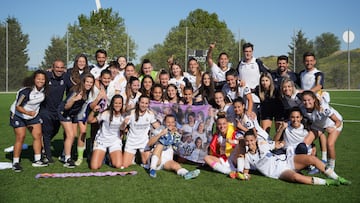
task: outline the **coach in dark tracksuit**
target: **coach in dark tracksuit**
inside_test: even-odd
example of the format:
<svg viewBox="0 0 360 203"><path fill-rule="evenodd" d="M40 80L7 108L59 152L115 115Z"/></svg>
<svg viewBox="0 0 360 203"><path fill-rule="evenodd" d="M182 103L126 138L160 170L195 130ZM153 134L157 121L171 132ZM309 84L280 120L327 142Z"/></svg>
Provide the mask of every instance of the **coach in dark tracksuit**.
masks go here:
<svg viewBox="0 0 360 203"><path fill-rule="evenodd" d="M48 159L49 163L53 163L52 155L51 150L51 141L54 136L58 133L60 126L60 122L57 113L57 109L61 102L62 102L65 90L69 88L65 78L69 74L63 74L67 71L63 61L57 59L53 64L52 71L47 73L49 80L48 89L48 93L44 101L41 105L40 110L40 116L43 121L42 125L43 141L45 153L44 156Z"/></svg>

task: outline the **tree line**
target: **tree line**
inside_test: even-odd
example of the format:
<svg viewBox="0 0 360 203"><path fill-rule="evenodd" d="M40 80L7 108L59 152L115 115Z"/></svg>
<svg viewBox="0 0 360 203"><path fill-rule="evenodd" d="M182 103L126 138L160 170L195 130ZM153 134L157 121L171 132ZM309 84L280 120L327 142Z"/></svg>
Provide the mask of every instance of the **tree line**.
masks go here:
<svg viewBox="0 0 360 203"><path fill-rule="evenodd" d="M84 53L87 55L90 62L95 62L94 54L97 49L103 48L108 51L109 60L115 59L118 56L126 56L130 62L137 58L136 52L137 46L134 39L127 33L124 19L110 8L106 9L101 9L96 12L92 11L89 15L80 14L76 22L68 25L67 32L62 36L55 36L51 38L50 44L45 51L43 60L39 66L42 70L50 67L55 59L61 59L68 62L74 59L77 54ZM181 19L178 24L170 29L162 44L155 44L145 55L140 57L140 61L145 58L150 58L156 70L167 67L167 60L169 56L174 55L178 62L185 65L187 60L187 54L189 50L206 50L211 42L216 42L217 48L213 53L215 57L222 52L226 52L229 56L233 67L237 65L239 60L242 44L246 43L246 39L236 39L233 33L227 26L225 22L220 21L216 13L210 13L201 9L197 9L189 13L186 19ZM10 17L0 24L0 56L6 56L6 29L8 29L9 77L9 89L17 89L21 84L22 79L27 75L27 69L26 65L29 60L27 46L29 43L29 36L22 32L20 24L15 17ZM318 36L313 40L307 39L303 31L299 30L293 37L289 45L289 50L288 54L292 68L298 72L302 69L302 54L307 51L311 51L315 53L318 59L329 56L335 52L340 50L340 40L332 33L326 32ZM5 91L5 80L1 79L6 77L6 61L5 57L0 57L0 76L1 80L0 91ZM201 63L204 71L206 67L205 62Z"/></svg>

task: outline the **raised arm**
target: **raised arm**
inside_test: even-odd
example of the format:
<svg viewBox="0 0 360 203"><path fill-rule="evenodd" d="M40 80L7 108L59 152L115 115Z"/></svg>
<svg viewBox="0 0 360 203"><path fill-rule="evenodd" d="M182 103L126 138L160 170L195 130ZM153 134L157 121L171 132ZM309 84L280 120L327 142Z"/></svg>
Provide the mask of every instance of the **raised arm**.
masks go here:
<svg viewBox="0 0 360 203"><path fill-rule="evenodd" d="M213 63L213 61L212 52L215 47L215 43L211 43L208 50L207 57L207 62L210 68L212 67Z"/></svg>

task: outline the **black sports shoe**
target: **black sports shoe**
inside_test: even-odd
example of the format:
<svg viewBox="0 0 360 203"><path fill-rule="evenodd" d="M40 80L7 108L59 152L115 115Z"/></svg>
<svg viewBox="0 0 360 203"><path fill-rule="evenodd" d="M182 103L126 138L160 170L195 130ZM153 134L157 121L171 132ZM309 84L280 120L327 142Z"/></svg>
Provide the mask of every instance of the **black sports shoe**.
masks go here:
<svg viewBox="0 0 360 203"><path fill-rule="evenodd" d="M14 170L14 172L22 172L22 168L20 164L21 163L15 163L14 165L13 163L12 170Z"/></svg>
<svg viewBox="0 0 360 203"><path fill-rule="evenodd" d="M76 166L74 162L70 157L63 165L64 167L69 168L75 168L75 166Z"/></svg>
<svg viewBox="0 0 360 203"><path fill-rule="evenodd" d="M49 157L44 153L42 153L42 159L41 159L43 163L49 164L49 165L54 163L54 160L50 157Z"/></svg>
<svg viewBox="0 0 360 203"><path fill-rule="evenodd" d="M39 161L34 161L32 164L33 167L45 167L49 165L42 160L37 160Z"/></svg>

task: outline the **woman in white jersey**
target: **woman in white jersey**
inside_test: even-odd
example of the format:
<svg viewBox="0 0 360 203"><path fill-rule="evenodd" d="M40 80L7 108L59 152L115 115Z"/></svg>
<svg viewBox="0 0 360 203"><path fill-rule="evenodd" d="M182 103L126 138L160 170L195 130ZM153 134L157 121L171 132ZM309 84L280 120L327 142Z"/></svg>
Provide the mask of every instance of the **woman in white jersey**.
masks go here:
<svg viewBox="0 0 360 203"><path fill-rule="evenodd" d="M256 118L251 118L246 114L246 110L244 100L240 97L239 97L233 101L233 105L234 109L235 117L234 125L237 129L237 144L233 152L233 154L231 157L234 164L235 162L237 171L233 171L229 174L230 178L244 179L244 176L242 175L244 168L245 145L243 138L243 136L247 131L252 130L257 134L257 138L261 140L268 140L269 136L267 132L261 128Z"/></svg>
<svg viewBox="0 0 360 203"><path fill-rule="evenodd" d="M258 141L252 130L245 133L245 143L248 149L245 155L245 165L244 176L248 181L250 178L249 171L252 166L265 176L276 179L280 179L285 181L305 184L322 185L341 185L339 184L347 185L351 184L351 182L337 175L333 169L329 168L320 160L316 156L301 154L292 156L288 156L284 154L278 155L272 153L273 149L282 147L284 143L277 142ZM328 179L306 176L296 172L310 165L313 165L330 178Z"/></svg>
<svg viewBox="0 0 360 203"><path fill-rule="evenodd" d="M120 126L123 121L122 112L123 114L123 99L121 95L114 95L107 110L95 116L95 112L99 111L99 106L97 107L89 114L88 121L90 123L98 122L101 125L96 135L95 140L93 146L93 152L91 157L90 168L93 169L98 169L101 167L107 150L109 151L111 161L111 165L116 168L122 167L122 136L120 130Z"/></svg>
<svg viewBox="0 0 360 203"><path fill-rule="evenodd" d="M320 103L318 98L314 92L308 90L303 92L304 115L311 121L311 128L317 131L321 137L326 131L328 135L326 141L326 146L327 150L323 148L324 145L322 145L322 150L323 155L322 160L328 159L324 154L328 153L327 155L329 158L328 163L331 168L335 168L335 158L336 160L335 144L338 137L339 137L343 127L343 119L341 115L337 111L331 107L326 103ZM323 142L323 140L320 141Z"/></svg>
<svg viewBox="0 0 360 203"><path fill-rule="evenodd" d="M39 70L34 72L32 76L24 80L24 87L17 92L16 99L11 106L10 111L10 125L13 127L15 135L15 141L13 155L13 165L12 169L16 172L21 172L22 168L20 164L20 157L23 143L25 139L26 133L26 129L28 128L32 135L33 139L34 161L32 164L33 167L38 167L47 166L47 164L41 161L41 149L42 145L41 143L42 137L41 124L41 120L39 116L40 103L45 99L45 90L47 86L48 82L45 72Z"/></svg>
<svg viewBox="0 0 360 203"><path fill-rule="evenodd" d="M284 147L287 151L285 152L289 155L290 154L294 154L296 153L295 149L297 148L300 143L304 143L309 150L315 137L314 133L305 128L303 124L302 125L303 116L300 108L298 107L293 107L290 111L289 122L282 122L274 137L274 141L278 141L283 140L284 142ZM308 154L308 149L305 154Z"/></svg>
<svg viewBox="0 0 360 203"><path fill-rule="evenodd" d="M137 150L139 150L141 154L142 163L145 165L149 155L149 151L144 151L145 148L149 140L149 131L151 126L155 129L159 127L160 123L156 120L155 115L149 108L150 98L141 94L138 103L136 103L135 109L131 110L130 115L125 118L121 125L120 129L124 131L127 126L129 126L125 147L123 158L123 165L125 168L132 164L132 162Z"/></svg>

